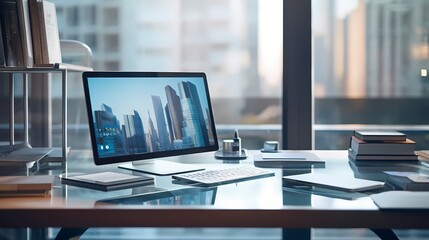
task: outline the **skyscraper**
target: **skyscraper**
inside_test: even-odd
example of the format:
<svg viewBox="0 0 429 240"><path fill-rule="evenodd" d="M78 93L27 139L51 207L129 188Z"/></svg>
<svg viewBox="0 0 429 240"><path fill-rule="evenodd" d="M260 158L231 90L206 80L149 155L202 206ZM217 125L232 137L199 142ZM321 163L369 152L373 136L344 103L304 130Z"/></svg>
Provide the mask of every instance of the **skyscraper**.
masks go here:
<svg viewBox="0 0 429 240"><path fill-rule="evenodd" d="M171 115L169 111L169 103L167 103L164 109L166 117L166 120L168 128L169 134L169 138L170 142L173 142L174 140L174 136L173 132L174 132L172 124Z"/></svg>
<svg viewBox="0 0 429 240"><path fill-rule="evenodd" d="M167 105L166 112L169 116L171 120L171 127L169 124L170 135L172 136L171 141L175 140L182 139L183 117L182 109L180 101L180 97L178 96L176 92L171 86L168 85L165 87L165 91L168 103Z"/></svg>
<svg viewBox="0 0 429 240"><path fill-rule="evenodd" d="M148 113L149 118L148 121L148 130L147 141L150 153L151 152L156 152L160 150L160 145L157 131L155 128L149 112Z"/></svg>
<svg viewBox="0 0 429 240"><path fill-rule="evenodd" d="M117 117L113 113L112 108L102 103L101 110L94 110L95 126L97 133L97 142L99 153L104 155L111 156L120 155L125 153L122 131Z"/></svg>
<svg viewBox="0 0 429 240"><path fill-rule="evenodd" d="M124 129L127 146L129 152L132 153L138 153L147 152L147 147L144 129L142 122L142 120L138 112L134 110L134 114L132 115L124 115Z"/></svg>
<svg viewBox="0 0 429 240"><path fill-rule="evenodd" d="M184 135L192 138L194 143L196 147L206 146L209 144L209 140L208 135L207 128L201 104L197 90L195 85L190 82L183 82L183 81L179 83L179 91L181 99L181 103L183 112L184 128Z"/></svg>
<svg viewBox="0 0 429 240"><path fill-rule="evenodd" d="M161 101L160 97L152 95L152 101L155 114L156 121L159 140L161 149L163 150L167 150L171 148L171 143L169 138L169 134L168 134L166 121Z"/></svg>

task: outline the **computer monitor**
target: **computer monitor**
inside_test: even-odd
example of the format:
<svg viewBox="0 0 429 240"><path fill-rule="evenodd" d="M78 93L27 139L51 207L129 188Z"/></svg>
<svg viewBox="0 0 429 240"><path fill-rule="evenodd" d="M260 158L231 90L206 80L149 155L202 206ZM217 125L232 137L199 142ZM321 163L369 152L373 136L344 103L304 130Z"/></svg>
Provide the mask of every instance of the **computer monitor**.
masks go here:
<svg viewBox="0 0 429 240"><path fill-rule="evenodd" d="M204 169L191 164L182 164L170 161L162 161L157 158L205 152L218 150L218 143L208 87L207 79L205 73L189 72L105 72L95 71L83 73L83 84L89 121L89 125L94 161L96 165L128 162L118 166L122 168L151 173L158 175L167 175ZM142 160L155 160L153 161L140 161Z"/></svg>

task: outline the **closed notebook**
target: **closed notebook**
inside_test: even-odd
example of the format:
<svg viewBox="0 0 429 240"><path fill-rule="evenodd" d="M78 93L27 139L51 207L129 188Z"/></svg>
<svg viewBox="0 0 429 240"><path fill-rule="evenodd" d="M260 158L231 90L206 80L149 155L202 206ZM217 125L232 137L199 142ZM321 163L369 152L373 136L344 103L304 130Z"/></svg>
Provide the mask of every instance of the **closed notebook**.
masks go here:
<svg viewBox="0 0 429 240"><path fill-rule="evenodd" d="M418 155L414 154L408 155L377 155L371 154L373 155L365 154L356 154L352 149L348 149L348 156L351 161L360 162L364 162L379 161L379 162L383 161L388 162L394 162L394 161L398 162L402 161L407 162L414 161L418 161Z"/></svg>
<svg viewBox="0 0 429 240"><path fill-rule="evenodd" d="M307 168L312 167L325 167L325 160L321 159L314 154L310 152L300 151L292 151L288 151L268 152L264 152L260 154L254 154L254 165L258 167L273 168L299 168L303 167Z"/></svg>
<svg viewBox="0 0 429 240"><path fill-rule="evenodd" d="M406 139L406 134L396 131L372 131L356 130L353 135L364 141L405 141Z"/></svg>
<svg viewBox="0 0 429 240"><path fill-rule="evenodd" d="M384 186L384 182L374 181L362 179L354 178L353 176L333 174L331 173L307 173L309 174L304 174L288 176L283 177L283 179L286 183L299 184L309 185L319 187L323 187L331 189L349 192L355 192L371 190L385 187Z"/></svg>
<svg viewBox="0 0 429 240"><path fill-rule="evenodd" d="M405 141L392 141L376 142L372 142L364 141L354 136L351 137L350 147L355 153L369 155L410 155L414 154L415 146L415 142L407 138Z"/></svg>
<svg viewBox="0 0 429 240"><path fill-rule="evenodd" d="M154 181L153 177L145 176L139 176L121 173L111 172L103 172L84 174L69 174L60 176L62 183L76 186L81 187L94 189L104 191L116 190L121 189L150 184L152 184Z"/></svg>

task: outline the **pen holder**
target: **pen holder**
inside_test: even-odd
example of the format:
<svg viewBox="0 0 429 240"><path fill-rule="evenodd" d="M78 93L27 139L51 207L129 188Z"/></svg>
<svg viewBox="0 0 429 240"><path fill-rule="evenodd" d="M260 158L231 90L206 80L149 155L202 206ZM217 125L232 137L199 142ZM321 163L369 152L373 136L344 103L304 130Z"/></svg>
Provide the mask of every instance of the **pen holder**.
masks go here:
<svg viewBox="0 0 429 240"><path fill-rule="evenodd" d="M217 159L230 160L239 160L246 159L247 157L247 153L246 149L241 148L241 143L239 138L236 138L232 139L227 139L223 140L223 145L222 143L223 148L215 153L215 158Z"/></svg>
<svg viewBox="0 0 429 240"><path fill-rule="evenodd" d="M222 151L225 153L240 153L241 149L241 144L239 140L237 139L225 139L227 140L223 140L223 147Z"/></svg>

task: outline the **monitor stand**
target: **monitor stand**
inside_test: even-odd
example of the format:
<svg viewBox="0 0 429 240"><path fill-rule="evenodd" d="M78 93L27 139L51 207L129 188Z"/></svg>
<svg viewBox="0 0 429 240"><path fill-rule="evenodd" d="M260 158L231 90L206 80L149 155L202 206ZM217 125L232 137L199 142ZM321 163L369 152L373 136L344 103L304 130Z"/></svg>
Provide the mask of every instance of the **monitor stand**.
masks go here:
<svg viewBox="0 0 429 240"><path fill-rule="evenodd" d="M156 159L157 160L149 160L135 161L131 163L124 164L118 165L119 168L147 173L157 175L163 176L196 171L204 170L204 168L196 165L190 164L184 164L176 162L160 160Z"/></svg>

